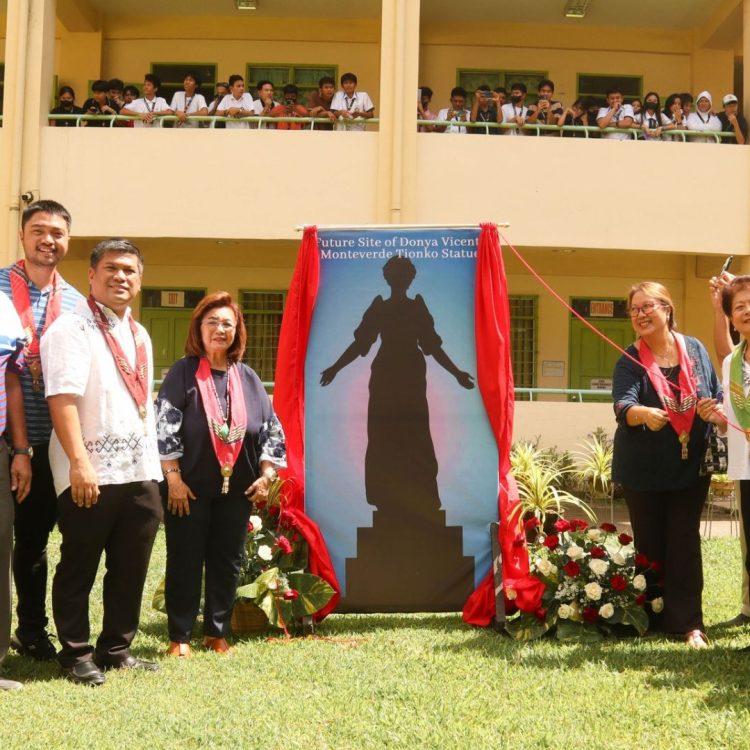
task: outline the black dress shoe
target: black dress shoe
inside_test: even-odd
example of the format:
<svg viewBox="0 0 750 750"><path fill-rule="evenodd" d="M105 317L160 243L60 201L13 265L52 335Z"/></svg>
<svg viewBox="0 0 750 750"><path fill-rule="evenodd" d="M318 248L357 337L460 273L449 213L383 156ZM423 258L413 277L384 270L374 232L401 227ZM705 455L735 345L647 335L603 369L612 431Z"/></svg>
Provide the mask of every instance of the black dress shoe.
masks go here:
<svg viewBox="0 0 750 750"><path fill-rule="evenodd" d="M78 663L71 667L62 667L64 677L70 681L82 685L86 685L94 687L104 684L106 678L93 661L88 660L83 662Z"/></svg>
<svg viewBox="0 0 750 750"><path fill-rule="evenodd" d="M750 646L747 646L742 648L736 649L737 652L742 653L746 653L750 654Z"/></svg>
<svg viewBox="0 0 750 750"><path fill-rule="evenodd" d="M56 659L57 651L51 640L50 636L45 630L40 636L32 640L20 638L16 632L12 637L10 645L14 650L20 654L31 658L37 661L52 661Z"/></svg>
<svg viewBox="0 0 750 750"><path fill-rule="evenodd" d="M95 659L100 668L104 670L117 669L131 669L147 671L158 671L160 668L158 664L151 662L145 661L128 654L124 659L118 660L114 660L97 657Z"/></svg>
<svg viewBox="0 0 750 750"><path fill-rule="evenodd" d="M733 618L727 621L725 621L719 624L719 627L737 627L746 625L750 624L750 616L744 614L741 612Z"/></svg>

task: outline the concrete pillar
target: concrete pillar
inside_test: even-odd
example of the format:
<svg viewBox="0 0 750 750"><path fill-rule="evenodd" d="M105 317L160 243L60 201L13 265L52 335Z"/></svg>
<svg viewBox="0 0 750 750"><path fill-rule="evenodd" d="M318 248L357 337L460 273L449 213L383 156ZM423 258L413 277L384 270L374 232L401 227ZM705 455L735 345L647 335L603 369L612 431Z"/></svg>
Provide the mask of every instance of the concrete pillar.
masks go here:
<svg viewBox="0 0 750 750"><path fill-rule="evenodd" d="M21 193L30 192L35 199L39 197L41 144L41 127L46 123L52 83L55 30L55 0L15 0L8 4L7 13L3 133L0 142L0 162L7 166L0 183L0 236L5 240L0 248L0 263L6 264L17 259L19 249L17 237L22 206Z"/></svg>
<svg viewBox="0 0 750 750"><path fill-rule="evenodd" d="M384 223L410 223L416 220L416 172L417 154L416 112L419 62L420 28L420 0L382 0L380 95L379 115L380 119L379 139L377 206L377 221Z"/></svg>
<svg viewBox="0 0 750 750"><path fill-rule="evenodd" d="M742 106L746 119L750 114L750 0L743 0L743 36L742 41L743 63L743 79ZM739 95L741 92L735 92Z"/></svg>

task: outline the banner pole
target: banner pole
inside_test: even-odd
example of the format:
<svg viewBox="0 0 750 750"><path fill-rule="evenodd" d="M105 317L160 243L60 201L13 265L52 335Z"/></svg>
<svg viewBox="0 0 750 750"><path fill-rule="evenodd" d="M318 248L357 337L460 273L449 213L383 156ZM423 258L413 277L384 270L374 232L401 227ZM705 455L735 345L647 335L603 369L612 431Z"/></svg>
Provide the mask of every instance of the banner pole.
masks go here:
<svg viewBox="0 0 750 750"><path fill-rule="evenodd" d="M313 224L298 225L293 228L297 232L301 232L310 227L315 226L318 230L333 231L338 231L371 229L375 230L384 229L441 229L445 228L454 229L470 229L477 228L479 224L459 223L454 224L331 224L327 225L323 224L311 225ZM510 222L488 222L500 228L510 228Z"/></svg>

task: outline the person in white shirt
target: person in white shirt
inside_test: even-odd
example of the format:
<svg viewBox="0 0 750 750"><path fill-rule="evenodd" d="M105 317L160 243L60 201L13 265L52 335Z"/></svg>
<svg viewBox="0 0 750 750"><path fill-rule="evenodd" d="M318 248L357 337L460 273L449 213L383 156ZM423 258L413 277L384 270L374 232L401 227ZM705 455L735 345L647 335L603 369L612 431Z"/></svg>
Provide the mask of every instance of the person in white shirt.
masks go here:
<svg viewBox="0 0 750 750"><path fill-rule="evenodd" d="M45 386L54 431L49 448L50 465L58 498L58 523L62 537L61 554L52 585L53 612L61 649L57 656L65 677L74 683L95 686L104 683L103 669L157 670L157 666L132 656L129 649L138 628L142 595L154 539L163 514L158 485L162 477L158 454L152 393L153 365L151 342L146 330L133 320L130 305L141 289L143 262L139 249L126 239L100 241L92 251L88 275L90 295L79 307L58 317L41 338L41 354ZM104 610L102 629L95 646L90 645L89 599L100 560L106 552L106 568L102 596Z"/></svg>
<svg viewBox="0 0 750 750"><path fill-rule="evenodd" d="M174 127L187 128L195 128L200 126L199 122L188 119L192 116L206 116L208 112L207 104L203 95L197 92L200 87L200 80L197 74L193 72L187 72L183 81L184 91L179 91L174 94L170 107L178 119Z"/></svg>
<svg viewBox="0 0 750 750"><path fill-rule="evenodd" d="M609 128L628 129L634 127L634 113L631 105L623 103L623 94L618 88L612 88L607 93L608 107L600 107L597 117L597 124L601 129ZM600 134L602 139L619 140L627 140L632 139L632 135L624 132L608 132Z"/></svg>
<svg viewBox="0 0 750 750"><path fill-rule="evenodd" d="M661 109L660 98L657 92L652 91L646 94L640 114L637 118L640 123L643 134L645 140L660 140L664 131L674 129L676 126L670 117L666 116Z"/></svg>
<svg viewBox="0 0 750 750"><path fill-rule="evenodd" d="M712 99L711 94L707 91L702 91L697 98L696 105L697 107L695 112L691 112L688 116L686 126L688 130L708 132L720 132L722 128L720 120L712 111ZM706 137L689 137L690 142L707 143L715 143L719 142L716 138L708 136Z"/></svg>
<svg viewBox="0 0 750 750"><path fill-rule="evenodd" d="M517 128L503 130L503 134L517 136L526 134L522 128L525 124L529 113L529 109L525 104L525 100L527 93L527 88L525 84L521 82L516 82L511 85L511 101L503 105L500 111L498 121L508 124L516 124Z"/></svg>
<svg viewBox="0 0 750 750"><path fill-rule="evenodd" d="M450 122L450 125L437 125L433 128L435 132L441 132L465 134L467 130L466 126L461 124L471 121L471 112L466 108L467 92L463 87L458 86L451 89L450 107L439 110L437 117L437 122Z"/></svg>
<svg viewBox="0 0 750 750"><path fill-rule="evenodd" d="M161 85L160 79L155 74L145 74L143 88L144 96L134 101L121 109L120 114L127 115L137 115L140 119L134 121L134 127L153 127L156 118L174 114L165 99L156 95Z"/></svg>
<svg viewBox="0 0 750 750"><path fill-rule="evenodd" d="M254 116L253 99L251 95L245 91L245 83L243 77L238 74L234 74L229 77L229 82L230 93L225 96L219 104L216 114L220 116L237 119L247 117ZM226 129L250 129L250 123L246 121L230 121L226 121Z"/></svg>
<svg viewBox="0 0 750 750"><path fill-rule="evenodd" d="M354 123L349 122L355 119L370 118L374 117L374 105L367 92L357 91L357 76L349 71L340 77L342 89L335 94L331 103L331 110L339 121L336 129L351 130L366 130L365 123Z"/></svg>

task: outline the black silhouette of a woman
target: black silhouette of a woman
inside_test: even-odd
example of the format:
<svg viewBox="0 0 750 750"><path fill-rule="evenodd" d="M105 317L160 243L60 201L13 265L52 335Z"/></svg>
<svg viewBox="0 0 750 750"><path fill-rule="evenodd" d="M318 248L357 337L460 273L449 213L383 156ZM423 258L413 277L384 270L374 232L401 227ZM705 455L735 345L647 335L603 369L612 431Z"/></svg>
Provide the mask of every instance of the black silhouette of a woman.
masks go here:
<svg viewBox="0 0 750 750"><path fill-rule="evenodd" d="M359 356L365 356L380 335L381 344L372 364L369 388L368 423L368 443L365 462L366 502L376 507L382 516L398 516L401 521L434 520L440 507L437 479L438 466L430 430L426 385L426 355L430 355L466 389L474 388L473 377L456 366L442 348L442 340L435 331L433 319L422 297L418 294L413 298L407 297L407 291L416 275L416 270L409 258L393 257L383 266L383 275L391 290L390 298L376 297L364 314L362 321L354 333L354 340L333 365L322 371L320 384L328 386L340 371Z"/></svg>

